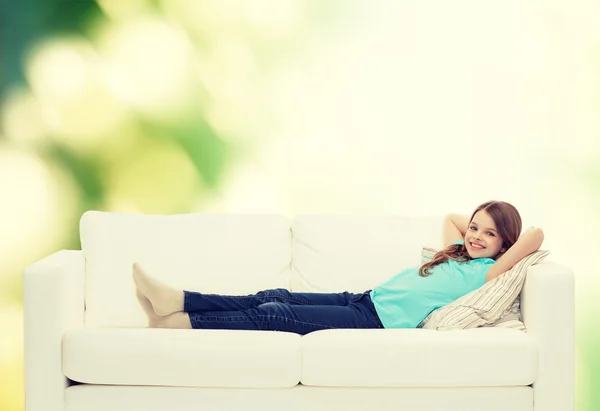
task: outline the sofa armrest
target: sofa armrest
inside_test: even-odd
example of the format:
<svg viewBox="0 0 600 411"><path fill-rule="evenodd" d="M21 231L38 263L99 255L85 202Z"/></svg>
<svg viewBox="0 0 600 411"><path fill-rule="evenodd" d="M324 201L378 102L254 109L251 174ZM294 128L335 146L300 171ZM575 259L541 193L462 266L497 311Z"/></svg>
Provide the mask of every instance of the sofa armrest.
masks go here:
<svg viewBox="0 0 600 411"><path fill-rule="evenodd" d="M525 283L521 295L521 308L523 319L528 332L538 345L539 359L538 375L534 384L534 411L563 411L574 410L574 359L575 355L574 302L574 275L570 269L562 265L551 262L544 262L529 267Z"/></svg>
<svg viewBox="0 0 600 411"><path fill-rule="evenodd" d="M62 338L66 330L84 328L84 318L85 261L82 251L61 250L27 267L23 272L24 367L25 371L25 411L56 411L64 409L64 392L69 383L62 371Z"/></svg>

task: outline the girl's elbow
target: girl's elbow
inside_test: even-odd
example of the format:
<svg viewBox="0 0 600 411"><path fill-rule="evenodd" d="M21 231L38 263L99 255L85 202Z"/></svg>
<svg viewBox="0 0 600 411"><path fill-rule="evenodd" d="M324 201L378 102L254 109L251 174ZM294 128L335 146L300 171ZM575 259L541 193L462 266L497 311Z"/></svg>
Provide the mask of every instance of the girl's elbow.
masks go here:
<svg viewBox="0 0 600 411"><path fill-rule="evenodd" d="M537 228L538 232L538 236L543 240L544 238L544 234L542 229L541 228Z"/></svg>
<svg viewBox="0 0 600 411"><path fill-rule="evenodd" d="M537 242L539 244L538 248L541 247L542 244L544 240L544 234L541 228L536 228L536 232Z"/></svg>

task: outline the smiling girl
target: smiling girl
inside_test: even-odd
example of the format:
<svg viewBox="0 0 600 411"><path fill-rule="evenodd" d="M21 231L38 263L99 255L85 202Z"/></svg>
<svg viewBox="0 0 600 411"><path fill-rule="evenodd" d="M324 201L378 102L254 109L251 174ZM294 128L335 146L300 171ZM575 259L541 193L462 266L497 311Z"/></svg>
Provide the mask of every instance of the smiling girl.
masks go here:
<svg viewBox="0 0 600 411"><path fill-rule="evenodd" d="M136 295L148 318L149 327L166 328L259 330L285 331L303 334L318 330L338 328L414 328L433 311L473 291L512 268L520 260L540 248L544 238L542 229L532 228L519 236L522 226L520 215L513 205L500 201L489 201L477 207L470 217L454 214L445 217L443 229L445 248L437 253L431 261L419 267L407 268L373 289L360 293L297 293L282 289L267 290L245 296L229 296L174 289L149 276L137 263L133 267L133 278L137 287Z"/></svg>

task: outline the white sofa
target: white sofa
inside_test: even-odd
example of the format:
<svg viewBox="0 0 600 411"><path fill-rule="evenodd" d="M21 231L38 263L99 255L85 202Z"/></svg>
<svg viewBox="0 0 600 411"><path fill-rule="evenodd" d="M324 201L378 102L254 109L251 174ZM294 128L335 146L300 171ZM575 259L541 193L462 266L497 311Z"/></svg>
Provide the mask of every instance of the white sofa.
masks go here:
<svg viewBox="0 0 600 411"><path fill-rule="evenodd" d="M260 331L149 329L135 295L130 266L136 260L152 275L175 287L203 292L238 295L273 288L318 292L365 292L406 267L420 265L421 246L442 247L442 217L301 215L292 220L280 215L188 214L165 216L87 211L82 217L80 227L82 250L61 250L24 269L25 394L26 411L193 410L313 410L568 411L573 409L574 369L574 278L570 268L547 261L530 267L522 295L522 313L527 332L495 327L446 331L415 329L325 330L301 336L293 333Z"/></svg>

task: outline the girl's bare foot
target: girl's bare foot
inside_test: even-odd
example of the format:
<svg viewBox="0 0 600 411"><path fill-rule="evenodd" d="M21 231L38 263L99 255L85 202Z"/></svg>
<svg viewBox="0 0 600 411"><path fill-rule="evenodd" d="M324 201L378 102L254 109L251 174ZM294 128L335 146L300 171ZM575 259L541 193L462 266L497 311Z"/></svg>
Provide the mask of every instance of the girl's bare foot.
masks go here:
<svg viewBox="0 0 600 411"><path fill-rule="evenodd" d="M192 329L192 328L188 313L177 312L167 316L160 316L156 314L150 301L141 293L139 289L136 289L136 296L148 318L148 328L161 328L184 329Z"/></svg>
<svg viewBox="0 0 600 411"><path fill-rule="evenodd" d="M137 263L133 263L133 278L138 290L150 301L153 311L159 316L166 316L184 310L184 292L168 286L155 279L151 278Z"/></svg>

